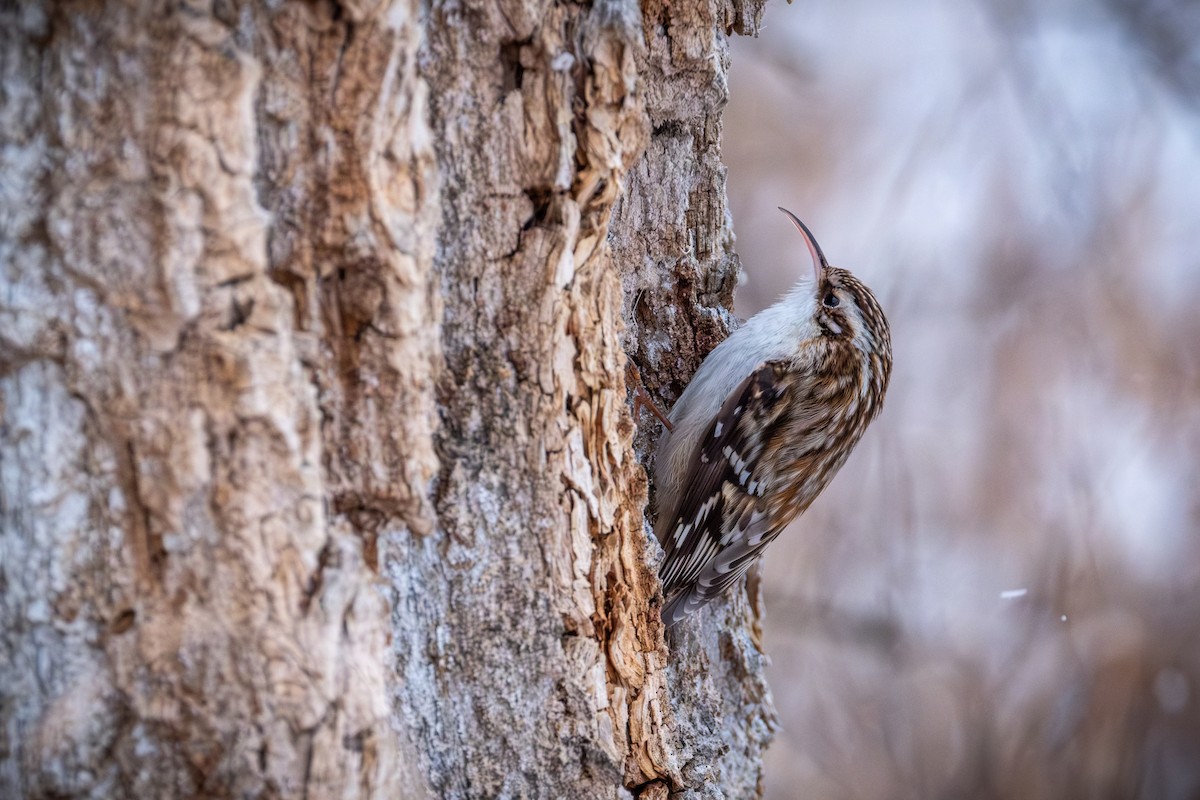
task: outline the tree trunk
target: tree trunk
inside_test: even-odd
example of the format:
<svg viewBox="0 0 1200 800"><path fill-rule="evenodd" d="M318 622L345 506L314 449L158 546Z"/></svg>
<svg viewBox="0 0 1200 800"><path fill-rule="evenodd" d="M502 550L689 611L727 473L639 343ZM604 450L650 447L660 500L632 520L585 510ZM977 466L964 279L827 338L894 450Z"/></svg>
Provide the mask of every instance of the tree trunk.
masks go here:
<svg viewBox="0 0 1200 800"><path fill-rule="evenodd" d="M0 5L0 761L0 797L99 797L748 797L756 793L773 718L745 598L719 604L664 643L644 473L655 432L636 431L625 396L627 356L660 399L676 397L702 355L725 335L736 270L719 151L729 32L756 29L760 0L577 4L511 0L482 5L194 2L173 4Z"/></svg>

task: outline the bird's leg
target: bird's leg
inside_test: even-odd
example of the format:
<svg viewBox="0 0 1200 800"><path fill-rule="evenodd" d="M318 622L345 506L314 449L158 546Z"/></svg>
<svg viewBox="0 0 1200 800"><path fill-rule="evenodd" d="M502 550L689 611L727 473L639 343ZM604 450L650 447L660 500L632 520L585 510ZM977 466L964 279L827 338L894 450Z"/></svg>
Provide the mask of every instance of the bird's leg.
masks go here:
<svg viewBox="0 0 1200 800"><path fill-rule="evenodd" d="M627 383L635 386L633 393L633 407L632 412L635 424L639 418L642 408L648 410L664 425L668 432L672 431L673 427L666 415L654 402L646 390L636 366L630 360L627 364L626 377Z"/></svg>
<svg viewBox="0 0 1200 800"><path fill-rule="evenodd" d="M633 413L636 420L641 409L644 408L652 413L665 427L668 432L672 432L674 428L672 424L664 413L653 401L643 386L639 385L635 391L634 398L634 406Z"/></svg>

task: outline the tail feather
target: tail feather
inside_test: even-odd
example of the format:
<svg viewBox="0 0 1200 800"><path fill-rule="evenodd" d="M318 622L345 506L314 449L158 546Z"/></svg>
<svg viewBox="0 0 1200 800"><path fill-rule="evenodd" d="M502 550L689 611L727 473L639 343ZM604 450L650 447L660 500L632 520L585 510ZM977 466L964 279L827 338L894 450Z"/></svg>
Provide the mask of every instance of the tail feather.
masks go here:
<svg viewBox="0 0 1200 800"><path fill-rule="evenodd" d="M665 626L670 628L708 603L713 598L702 595L694 585L676 592L666 603L662 612L662 618Z"/></svg>

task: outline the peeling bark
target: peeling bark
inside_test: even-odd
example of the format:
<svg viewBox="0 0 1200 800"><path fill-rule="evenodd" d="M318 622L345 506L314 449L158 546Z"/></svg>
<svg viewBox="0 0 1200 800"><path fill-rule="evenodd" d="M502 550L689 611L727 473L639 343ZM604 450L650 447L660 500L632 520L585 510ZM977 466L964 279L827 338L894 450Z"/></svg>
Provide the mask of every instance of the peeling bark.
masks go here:
<svg viewBox="0 0 1200 800"><path fill-rule="evenodd" d="M718 149L729 31L754 32L761 5L502 2L487 4L192 3L163 10L133 3L88 7L5 6L0 13L0 270L0 796L745 797L755 794L773 718L744 599L717 606L667 645L660 622L644 463L654 434L636 430L625 397L627 353L660 398L673 399L706 351L726 335L736 270Z"/></svg>

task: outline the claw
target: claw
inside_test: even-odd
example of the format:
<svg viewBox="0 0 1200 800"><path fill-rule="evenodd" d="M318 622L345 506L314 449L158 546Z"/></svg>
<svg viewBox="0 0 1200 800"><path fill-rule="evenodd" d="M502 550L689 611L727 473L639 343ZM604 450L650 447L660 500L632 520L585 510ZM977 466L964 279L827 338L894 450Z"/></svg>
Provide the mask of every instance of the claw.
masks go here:
<svg viewBox="0 0 1200 800"><path fill-rule="evenodd" d="M662 422L668 432L673 431L673 426L666 415L654 402L645 388L638 368L630 361L627 365L627 383L635 384L637 388L633 389L633 406L632 413L635 423L640 418L640 414L643 409L650 411L652 415Z"/></svg>

